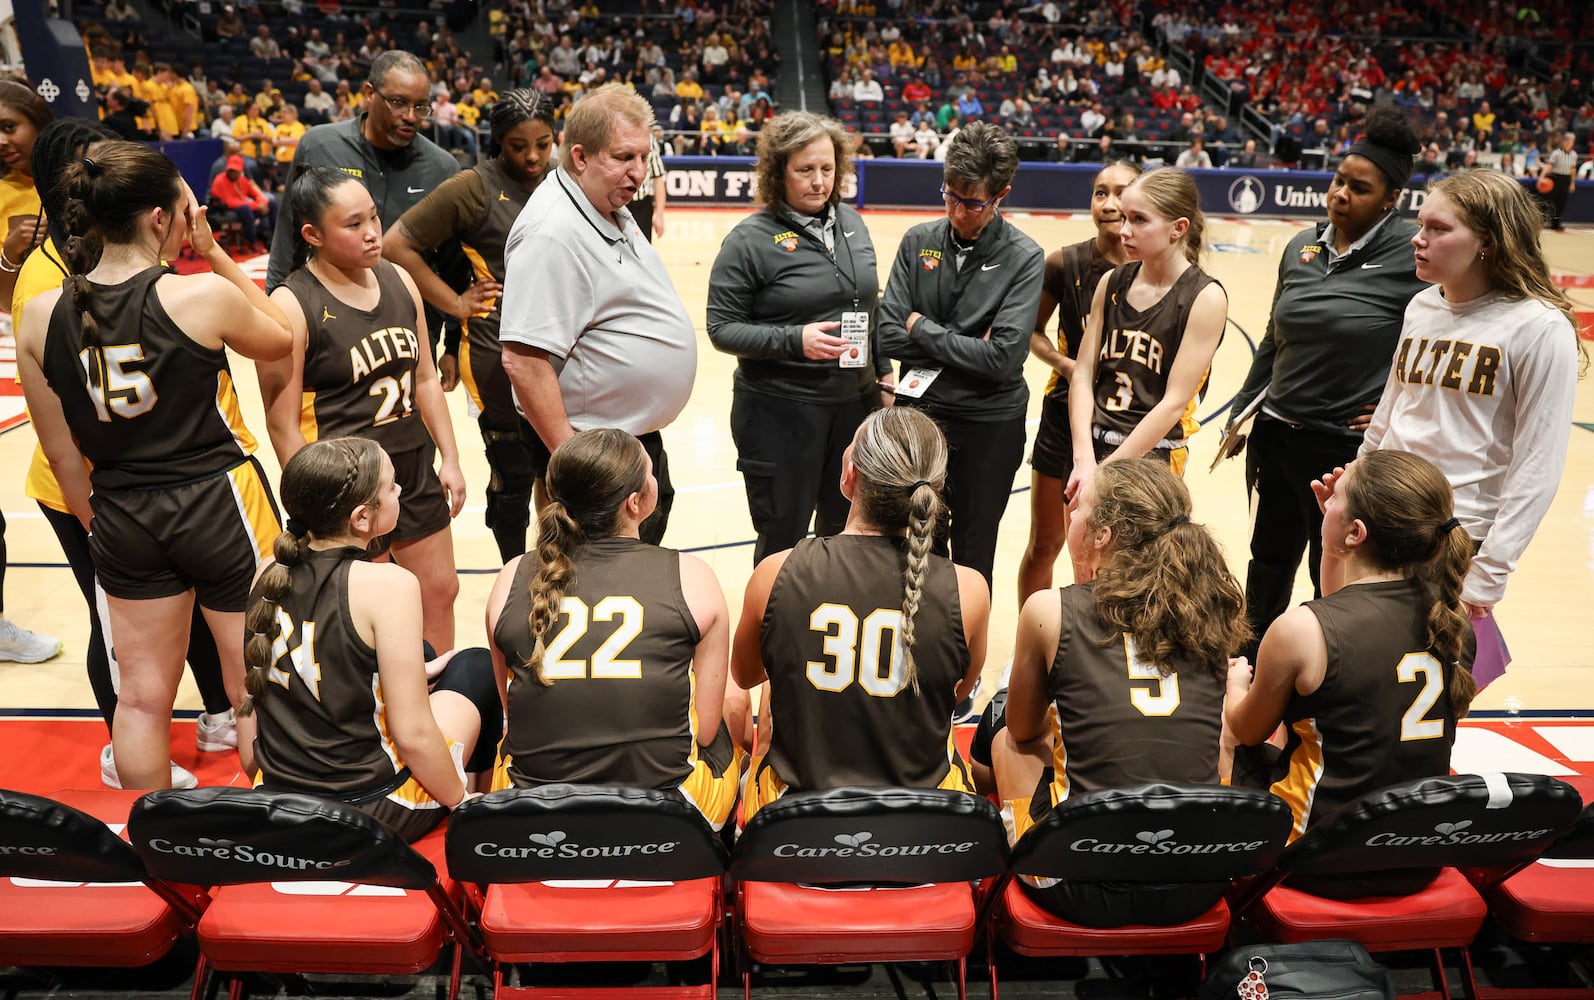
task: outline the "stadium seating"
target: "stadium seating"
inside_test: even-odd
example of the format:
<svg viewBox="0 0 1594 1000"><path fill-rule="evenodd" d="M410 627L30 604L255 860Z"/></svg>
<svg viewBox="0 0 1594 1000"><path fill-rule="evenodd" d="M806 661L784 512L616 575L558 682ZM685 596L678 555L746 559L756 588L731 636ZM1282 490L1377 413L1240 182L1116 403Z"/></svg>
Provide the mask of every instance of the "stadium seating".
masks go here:
<svg viewBox="0 0 1594 1000"><path fill-rule="evenodd" d="M182 935L191 932L207 899L199 891L148 880L146 868L132 848L117 835L140 792L108 791L58 792L49 798L0 789L0 966L34 967L87 966L133 967L145 965L165 955Z"/></svg>
<svg viewBox="0 0 1594 1000"><path fill-rule="evenodd" d="M988 934L992 996L997 996L996 939L1021 955L1041 957L1115 955L1194 954L1204 956L1221 950L1229 929L1229 908L1221 898L1205 914L1176 925L1097 928L1073 923L1044 910L1025 892L1016 875L1028 875L1076 882L1155 883L1227 882L1269 871L1284 847L1292 818L1284 802L1266 791L1209 786L1156 784L1086 793L1059 804L1015 844L1008 863L1014 874L1003 880Z"/></svg>
<svg viewBox="0 0 1594 1000"><path fill-rule="evenodd" d="M1574 823L1581 801L1572 785L1541 775L1495 774L1428 778L1399 784L1365 796L1312 827L1283 853L1274 871L1246 886L1232 908L1269 941L1292 942L1337 938L1355 939L1372 952L1419 950L1433 952L1436 984L1446 1000L1451 996L1444 968L1444 949L1459 950L1461 972L1470 997L1478 995L1468 948L1488 912L1484 900L1457 868L1507 867L1532 860ZM1360 898L1337 898L1353 890L1355 876L1367 876Z"/></svg>
<svg viewBox="0 0 1594 1000"><path fill-rule="evenodd" d="M773 965L930 961L955 962L959 997L966 994L966 960L982 925L971 882L996 876L1005 871L1005 834L995 807L988 800L959 792L921 789L848 789L792 794L761 808L743 830L732 855L731 876L736 885L734 919L742 950L740 968L746 995L751 993L751 960Z"/></svg>
<svg viewBox="0 0 1594 1000"><path fill-rule="evenodd" d="M651 790L558 784L533 789L500 791L463 804L450 819L446 852L452 877L471 885L470 906L492 965L495 998L510 998L538 994L537 987L508 984L508 966L517 963L686 961L709 955L711 972L705 985L694 987L637 987L637 995L712 998L719 969L719 937L726 849L695 808L676 795Z"/></svg>
<svg viewBox="0 0 1594 1000"><path fill-rule="evenodd" d="M129 839L152 876L171 882L218 887L197 928L202 964L195 978L195 997L204 996L206 966L225 972L416 974L432 966L445 947L453 946L449 999L458 995L462 951L480 952L454 898L455 886L442 866L443 836L441 828L410 847L372 818L345 805L307 796L228 787L159 791L146 794L133 807L128 823ZM231 1000L241 996L243 979L232 978Z"/></svg>

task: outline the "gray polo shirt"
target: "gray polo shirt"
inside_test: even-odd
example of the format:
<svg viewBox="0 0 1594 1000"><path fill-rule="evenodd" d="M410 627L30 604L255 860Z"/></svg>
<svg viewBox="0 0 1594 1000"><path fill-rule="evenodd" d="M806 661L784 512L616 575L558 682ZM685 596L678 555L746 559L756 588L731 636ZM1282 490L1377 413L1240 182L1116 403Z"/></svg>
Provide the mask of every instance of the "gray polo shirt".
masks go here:
<svg viewBox="0 0 1594 1000"><path fill-rule="evenodd" d="M555 368L568 418L576 431L611 426L638 435L661 429L678 416L691 394L696 368L696 332L659 255L643 237L627 209L618 211L620 229L603 217L562 167L533 193L511 230L507 242L500 339L547 351Z"/></svg>

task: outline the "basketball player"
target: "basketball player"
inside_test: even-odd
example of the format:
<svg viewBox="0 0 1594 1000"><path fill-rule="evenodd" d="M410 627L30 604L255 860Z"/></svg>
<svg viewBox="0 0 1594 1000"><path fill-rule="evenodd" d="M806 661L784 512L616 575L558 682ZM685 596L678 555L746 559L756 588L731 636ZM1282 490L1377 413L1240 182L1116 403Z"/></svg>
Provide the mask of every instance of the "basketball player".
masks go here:
<svg viewBox="0 0 1594 1000"><path fill-rule="evenodd" d="M62 289L43 292L29 306L18 334L19 367L33 424L69 507L87 532L97 577L104 591L122 679L112 730L113 760L124 788L168 788L172 779L168 730L194 601L203 608L222 659L224 681L235 706L243 698L243 661L238 641L250 582L266 540L277 532L277 515L263 471L251 455L255 442L241 422L226 354L228 346L258 361L276 360L292 347L291 333L281 312L215 243L203 214L172 161L146 146L111 139L66 166L58 180L66 195L68 277ZM214 272L176 276L160 262L178 257L186 238ZM102 245L97 264L85 269L90 240ZM247 741L239 739L240 757L249 764Z"/></svg>
<svg viewBox="0 0 1594 1000"><path fill-rule="evenodd" d="M1070 384L1070 416L1075 464L1068 481L1067 494L1072 499L1100 462L1152 454L1182 475L1188 452L1185 439L1195 431L1194 409L1227 320L1227 297L1222 287L1198 266L1205 224L1193 180L1176 168L1158 168L1135 179L1123 192L1121 242L1130 262L1100 281Z"/></svg>
<svg viewBox="0 0 1594 1000"><path fill-rule="evenodd" d="M1040 302L1029 352L1052 369L1041 405L1041 416L1031 457L1032 472L1030 536L1019 566L1019 606L1033 593L1051 587L1052 568L1068 536L1069 514L1063 488L1072 469L1072 437L1069 420L1068 390L1097 286L1102 276L1128 261L1121 240L1121 196L1126 186L1142 172L1136 164L1121 160L1104 165L1093 181L1091 214L1098 231L1094 238L1055 251L1046 257ZM1054 311L1058 311L1058 332L1055 348L1045 329Z"/></svg>
<svg viewBox="0 0 1594 1000"><path fill-rule="evenodd" d="M1288 739L1275 765L1256 766L1263 755L1242 749L1235 754L1235 784L1266 784L1289 805L1295 818L1290 840L1361 795L1407 779L1448 774L1457 720L1465 715L1476 689L1470 671L1470 626L1461 594L1474 546L1454 514L1451 487L1434 464L1404 451L1372 451L1315 484L1324 501L1323 546L1340 559L1344 575L1323 573L1324 597L1284 612L1263 637L1254 670L1240 659L1229 669L1227 724L1241 747L1262 744L1283 721Z"/></svg>
<svg viewBox="0 0 1594 1000"><path fill-rule="evenodd" d="M454 648L453 602L459 591L449 522L464 505L465 486L448 410L428 344L420 297L410 276L381 257L382 233L375 205L363 183L331 167L309 167L299 171L287 195L301 249L287 281L271 294L293 325L295 349L285 360L257 368L270 436L283 465L308 442L327 436L365 436L381 444L393 461L405 500L390 544L394 560L414 573L421 584L426 638L438 651ZM441 469L433 471L433 458L440 451Z"/></svg>
<svg viewBox="0 0 1594 1000"><path fill-rule="evenodd" d="M503 715L486 650L474 647L427 665L423 659L421 591L415 577L401 566L367 561L367 552L394 528L402 509L393 464L377 444L365 437L323 438L298 450L285 466L280 484L289 527L274 542L274 559L264 565L252 591L245 646L249 700L239 714L259 719L255 750L263 789L305 793L341 801L375 817L410 842L435 828L468 794L465 772L490 772Z"/></svg>
<svg viewBox="0 0 1594 1000"><path fill-rule="evenodd" d="M494 788L531 787L554 782L594 783L679 791L716 830L723 825L735 804L742 752L729 733L742 730L746 697L738 690L726 706L728 615L721 587L708 565L695 557L640 541L640 527L657 505L658 488L644 444L622 430L607 428L577 432L553 452L548 468L549 499L539 511L538 549L510 561L498 576L488 602L487 619L494 664L508 709L508 726Z"/></svg>
<svg viewBox="0 0 1594 1000"><path fill-rule="evenodd" d="M1190 522L1190 492L1163 460L1125 459L1103 465L1080 489L1068 539L1081 583L1032 595L1022 608L1006 709L1007 726L992 739L992 762L1009 834L1013 842L1066 798L1099 789L1158 781L1217 784L1225 674L1229 655L1247 636L1242 589L1228 570L1221 550L1206 527ZM1024 878L1021 888L1050 912L1086 926L1171 925L1200 915L1222 896L1229 883L1135 887Z"/></svg>
<svg viewBox="0 0 1594 1000"><path fill-rule="evenodd" d="M505 563L525 551L535 473L534 462L522 439L531 429L516 411L511 386L502 365L497 298L505 272L504 251L509 229L553 162L555 121L550 101L534 90L511 90L500 95L489 116L492 129L485 160L439 185L389 229L383 240L383 255L406 270L428 303L466 324L465 348L458 361L446 353L440 363L444 389L450 389L461 375L476 407L491 477L486 490L486 520ZM429 267L422 255L457 237L473 265L475 282L463 293L457 293Z"/></svg>
<svg viewBox="0 0 1594 1000"><path fill-rule="evenodd" d="M743 819L790 790L811 791L847 786L938 787L972 791L971 779L953 744L951 718L954 705L971 692L984 662L990 594L981 573L930 553L935 525L946 509L941 494L947 474L947 442L933 420L915 408L895 407L874 412L862 423L842 460L841 490L852 504L844 530L838 535L810 538L761 562L749 581L734 644L733 677L745 689L769 681L769 696L759 724L774 723L758 740L769 749L753 761Z"/></svg>

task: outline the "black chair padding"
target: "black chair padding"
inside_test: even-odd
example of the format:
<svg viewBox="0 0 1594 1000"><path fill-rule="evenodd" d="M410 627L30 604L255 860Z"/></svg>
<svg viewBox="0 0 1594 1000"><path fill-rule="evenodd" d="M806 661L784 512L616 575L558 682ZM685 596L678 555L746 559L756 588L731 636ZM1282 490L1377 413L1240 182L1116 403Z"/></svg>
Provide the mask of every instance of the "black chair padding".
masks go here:
<svg viewBox="0 0 1594 1000"><path fill-rule="evenodd" d="M1022 874L1081 882L1134 882L1157 883L1213 882L1253 875L1270 868L1283 850L1293 818L1284 801L1266 791L1209 785L1155 784L1100 790L1069 798L1054 808L1015 844L1008 865Z"/></svg>
<svg viewBox="0 0 1594 1000"><path fill-rule="evenodd" d="M32 878L72 882L138 882L146 878L145 867L131 847L110 830L104 822L77 809L46 797L0 789L0 876Z"/></svg>
<svg viewBox="0 0 1594 1000"><path fill-rule="evenodd" d="M599 878L680 881L723 874L727 855L722 842L696 809L675 793L644 789L574 784L551 784L535 788L502 790L464 803L450 818L445 846L450 873L457 879L486 883L511 883L557 879Z"/></svg>
<svg viewBox="0 0 1594 1000"><path fill-rule="evenodd" d="M1511 773L1495 776L1501 789L1509 789L1509 801L1490 807L1491 793L1484 777L1477 775L1433 777L1397 784L1367 795L1347 805L1325 821L1315 824L1280 856L1279 868L1288 872L1311 874L1339 874L1448 867L1489 867L1514 864L1536 858L1574 822L1582 805L1574 787L1551 776Z"/></svg>
<svg viewBox="0 0 1594 1000"><path fill-rule="evenodd" d="M997 810L986 798L950 790L890 788L845 788L821 792L791 793L759 810L743 831L732 853L731 874L740 880L821 884L846 882L913 883L968 881L1005 872L1006 834Z"/></svg>
<svg viewBox="0 0 1594 1000"><path fill-rule="evenodd" d="M135 802L127 830L134 847L152 874L169 881L211 886L271 882L336 880L424 890L437 882L435 867L379 821L347 805L306 795L229 787L214 787L189 790L168 789L151 792Z"/></svg>
<svg viewBox="0 0 1594 1000"><path fill-rule="evenodd" d="M1594 803L1583 810L1570 829L1545 851L1541 857L1568 860L1583 860L1594 859Z"/></svg>

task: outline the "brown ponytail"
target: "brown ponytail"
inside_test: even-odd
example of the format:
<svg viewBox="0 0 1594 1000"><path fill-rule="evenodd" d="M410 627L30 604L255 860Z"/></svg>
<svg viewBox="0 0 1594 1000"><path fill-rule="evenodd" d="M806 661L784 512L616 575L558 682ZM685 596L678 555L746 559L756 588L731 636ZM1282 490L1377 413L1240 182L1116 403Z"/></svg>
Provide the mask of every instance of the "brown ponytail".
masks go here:
<svg viewBox="0 0 1594 1000"><path fill-rule="evenodd" d="M605 428L579 432L555 450L548 465L547 482L551 500L539 512L537 555L539 566L528 586L529 604L528 625L534 646L526 662L539 686L552 686L541 671L547 644L560 615L563 598L575 584L575 559L588 540L613 536L618 528L620 511L628 496L645 491L649 474L647 454L635 437L617 429Z"/></svg>
<svg viewBox="0 0 1594 1000"><path fill-rule="evenodd" d="M265 697L269 688L270 673L275 667L274 647L278 638L285 640L278 615L281 601L291 590L290 568L302 562L307 554L306 540L284 530L273 543L274 563L263 570L257 585L259 595L246 614L244 655L246 666L245 688L248 696L238 708L238 716L252 715L256 703Z"/></svg>

